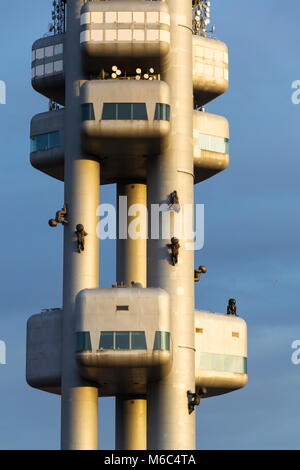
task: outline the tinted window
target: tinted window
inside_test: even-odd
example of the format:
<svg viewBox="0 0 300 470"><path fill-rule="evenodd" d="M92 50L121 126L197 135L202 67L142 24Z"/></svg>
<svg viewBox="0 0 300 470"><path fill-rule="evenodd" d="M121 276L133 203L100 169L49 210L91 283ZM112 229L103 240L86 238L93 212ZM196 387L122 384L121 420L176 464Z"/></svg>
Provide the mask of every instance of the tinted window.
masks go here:
<svg viewBox="0 0 300 470"><path fill-rule="evenodd" d="M158 103L156 105L154 120L163 120L170 121L170 106L166 104Z"/></svg>
<svg viewBox="0 0 300 470"><path fill-rule="evenodd" d="M142 350L147 349L145 334L144 332L131 332L131 349L135 349L138 350L138 349Z"/></svg>
<svg viewBox="0 0 300 470"><path fill-rule="evenodd" d="M102 119L105 120L116 120L117 118L117 104L115 103L104 103L103 108Z"/></svg>
<svg viewBox="0 0 300 470"><path fill-rule="evenodd" d="M112 332L103 332L101 333L99 349L114 349L114 333Z"/></svg>
<svg viewBox="0 0 300 470"><path fill-rule="evenodd" d="M76 335L76 351L79 352L88 350L92 350L90 334L89 332L78 332Z"/></svg>
<svg viewBox="0 0 300 470"><path fill-rule="evenodd" d="M148 120L146 104L144 103L134 103L132 104L133 110L133 119L136 120Z"/></svg>
<svg viewBox="0 0 300 470"><path fill-rule="evenodd" d="M117 114L117 119L120 120L128 120L132 119L132 104L130 103L120 103L116 106L118 107Z"/></svg>
<svg viewBox="0 0 300 470"><path fill-rule="evenodd" d="M49 140L48 139L48 144L49 148L52 148L57 147L61 145L60 136L59 132L56 132L48 134Z"/></svg>
<svg viewBox="0 0 300 470"><path fill-rule="evenodd" d="M55 147L59 147L61 145L61 141L60 134L57 130L56 132L38 135L31 138L31 152L41 151L48 150Z"/></svg>
<svg viewBox="0 0 300 470"><path fill-rule="evenodd" d="M148 120L147 110L146 103L104 103L103 108L102 119L105 120Z"/></svg>
<svg viewBox="0 0 300 470"><path fill-rule="evenodd" d="M81 117L82 121L89 120L95 120L94 108L93 104L89 103L87 103L81 105Z"/></svg>
<svg viewBox="0 0 300 470"><path fill-rule="evenodd" d="M198 144L198 148L209 151L219 153L229 154L229 139L205 134L199 134Z"/></svg>
<svg viewBox="0 0 300 470"><path fill-rule="evenodd" d="M155 337L154 348L152 349L157 350L170 350L170 333L168 332L156 332Z"/></svg>
<svg viewBox="0 0 300 470"><path fill-rule="evenodd" d="M115 334L116 336L115 341L115 349L124 349L128 350L129 348L129 332L116 332Z"/></svg>
<svg viewBox="0 0 300 470"><path fill-rule="evenodd" d="M130 350L146 350L147 348L145 332L103 332L101 333L99 349Z"/></svg>
<svg viewBox="0 0 300 470"><path fill-rule="evenodd" d="M47 150L48 148L48 134L44 134L44 135L37 136L36 140L37 144L37 150Z"/></svg>

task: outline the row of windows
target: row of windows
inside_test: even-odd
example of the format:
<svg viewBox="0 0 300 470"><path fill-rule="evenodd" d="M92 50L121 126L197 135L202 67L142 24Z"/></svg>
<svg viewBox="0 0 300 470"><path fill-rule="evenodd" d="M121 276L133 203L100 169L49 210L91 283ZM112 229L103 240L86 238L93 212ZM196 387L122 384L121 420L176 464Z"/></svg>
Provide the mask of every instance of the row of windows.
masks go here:
<svg viewBox="0 0 300 470"><path fill-rule="evenodd" d="M198 140L197 147L201 150L205 150L213 152L225 154L229 154L229 139L205 134L198 134Z"/></svg>
<svg viewBox="0 0 300 470"><path fill-rule="evenodd" d="M225 372L245 374L247 373L247 358L245 357L224 354L204 353L204 352L200 354L200 358L198 368L202 370L211 370Z"/></svg>
<svg viewBox="0 0 300 470"><path fill-rule="evenodd" d="M58 55L63 54L63 43L60 43L60 44L48 46L44 48L40 48L32 50L32 61L38 60L54 56L54 55Z"/></svg>
<svg viewBox="0 0 300 470"><path fill-rule="evenodd" d="M101 23L139 23L146 23L146 22L150 24L159 23L170 25L170 15L165 12L145 12L141 11L137 12L128 11L124 12L116 12L108 11L106 12L88 12L81 14L81 25L92 23L100 24Z"/></svg>
<svg viewBox="0 0 300 470"><path fill-rule="evenodd" d="M206 47L199 46L195 46L194 48L195 56L197 57L201 57L207 59L214 60L218 62L223 62L227 64L228 64L229 60L228 56L228 52L223 51Z"/></svg>
<svg viewBox="0 0 300 470"><path fill-rule="evenodd" d="M127 331L109 332L107 331L100 334L99 350L147 350L147 345L145 332L141 331ZM159 331L155 333L155 339L153 347L154 350L170 350L170 332L161 332ZM77 341L77 346L76 348L77 352L86 351L86 350L91 351L92 349L90 333L88 332L79 332L76 337Z"/></svg>
<svg viewBox="0 0 300 470"><path fill-rule="evenodd" d="M165 30L155 29L145 29L147 30L139 29L94 29L90 30L85 30L80 33L80 43L92 41L100 42L105 41L109 42L114 41L123 41L127 42L136 41L160 41L170 43L170 32Z"/></svg>
<svg viewBox="0 0 300 470"><path fill-rule="evenodd" d="M200 75L210 76L215 78L218 79L224 79L228 81L229 79L229 75L228 68L226 67L222 67L214 66L210 64L204 64L203 62L197 61L196 60L194 67L194 73Z"/></svg>
<svg viewBox="0 0 300 470"><path fill-rule="evenodd" d="M61 142L60 132L59 131L55 131L50 133L38 135L37 136L31 137L31 152L34 152L48 150L56 147L60 147L62 145Z"/></svg>
<svg viewBox="0 0 300 470"><path fill-rule="evenodd" d="M64 61L60 60L59 61L51 62L33 67L32 68L32 78L47 75L63 72L63 62Z"/></svg>
<svg viewBox="0 0 300 470"><path fill-rule="evenodd" d="M145 103L104 103L103 106L102 116L102 120L148 120L147 108ZM170 106L166 104L157 103L155 109L154 120L163 120L170 121ZM92 103L81 104L82 108L82 120L95 120L95 116L94 107Z"/></svg>

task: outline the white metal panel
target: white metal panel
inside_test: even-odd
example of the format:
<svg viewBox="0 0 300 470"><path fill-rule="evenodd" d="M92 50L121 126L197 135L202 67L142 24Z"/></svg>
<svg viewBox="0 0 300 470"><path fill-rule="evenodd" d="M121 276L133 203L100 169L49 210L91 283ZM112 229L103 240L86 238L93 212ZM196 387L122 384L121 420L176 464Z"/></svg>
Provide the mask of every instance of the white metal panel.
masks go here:
<svg viewBox="0 0 300 470"><path fill-rule="evenodd" d="M108 23L113 23L117 22L117 13L115 12L106 12L105 15L105 22Z"/></svg>
<svg viewBox="0 0 300 470"><path fill-rule="evenodd" d="M91 21L91 14L92 13L89 12L81 14L80 23L82 25L89 24Z"/></svg>
<svg viewBox="0 0 300 470"><path fill-rule="evenodd" d="M145 31L143 30L134 30L133 33L133 40L140 41L144 41L145 39Z"/></svg>
<svg viewBox="0 0 300 470"><path fill-rule="evenodd" d="M80 41L81 43L90 41L91 39L91 31L89 30L85 30L80 33Z"/></svg>
<svg viewBox="0 0 300 470"><path fill-rule="evenodd" d="M132 21L132 12L118 12L118 23L131 23Z"/></svg>
<svg viewBox="0 0 300 470"><path fill-rule="evenodd" d="M108 29L106 30L105 31L105 40L108 41L113 41L117 40L117 30Z"/></svg>
<svg viewBox="0 0 300 470"><path fill-rule="evenodd" d="M44 74L44 65L40 65L36 67L36 76L43 76Z"/></svg>
<svg viewBox="0 0 300 470"><path fill-rule="evenodd" d="M146 17L147 24L148 23L158 23L159 21L159 12L147 12Z"/></svg>
<svg viewBox="0 0 300 470"><path fill-rule="evenodd" d="M150 41L158 41L159 39L159 30L149 30L151 29L147 30L147 40Z"/></svg>
<svg viewBox="0 0 300 470"><path fill-rule="evenodd" d="M36 49L36 59L43 59L44 57L44 48L38 48L40 49Z"/></svg>
<svg viewBox="0 0 300 470"><path fill-rule="evenodd" d="M45 48L45 57L52 57L54 53L54 48L53 46L49 46Z"/></svg>
<svg viewBox="0 0 300 470"><path fill-rule="evenodd" d="M144 23L145 21L145 13L143 12L133 12L133 22L140 23Z"/></svg>
<svg viewBox="0 0 300 470"><path fill-rule="evenodd" d="M91 23L95 23L98 24L103 23L103 21L104 17L103 12L91 12Z"/></svg>
<svg viewBox="0 0 300 470"><path fill-rule="evenodd" d="M59 61L55 61L54 64L54 72L59 72L63 70L63 61L61 60Z"/></svg>
<svg viewBox="0 0 300 470"><path fill-rule="evenodd" d="M91 40L94 41L100 42L103 41L103 30L99 29L95 29L97 30L91 30Z"/></svg>
<svg viewBox="0 0 300 470"><path fill-rule="evenodd" d="M170 26L170 15L168 13L164 12L160 12L160 23L162 24L166 24Z"/></svg>
<svg viewBox="0 0 300 470"><path fill-rule="evenodd" d="M59 55L63 53L63 43L59 44L58 44L54 46L54 55Z"/></svg>
<svg viewBox="0 0 300 470"><path fill-rule="evenodd" d="M45 65L45 74L52 74L54 69L54 65L53 62L51 62L46 64Z"/></svg>
<svg viewBox="0 0 300 470"><path fill-rule="evenodd" d="M160 41L164 41L165 42L170 43L170 32L165 30L160 30Z"/></svg>
<svg viewBox="0 0 300 470"><path fill-rule="evenodd" d="M118 32L118 40L121 41L131 41L132 39L132 30L128 29L119 29Z"/></svg>

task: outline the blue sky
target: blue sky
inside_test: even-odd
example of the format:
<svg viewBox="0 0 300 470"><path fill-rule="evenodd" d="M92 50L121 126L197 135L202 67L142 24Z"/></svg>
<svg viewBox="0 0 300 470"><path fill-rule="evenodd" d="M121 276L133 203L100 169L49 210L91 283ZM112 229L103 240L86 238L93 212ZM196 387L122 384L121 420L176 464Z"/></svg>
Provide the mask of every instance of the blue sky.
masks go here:
<svg viewBox="0 0 300 470"><path fill-rule="evenodd" d="M299 303L299 237L300 107L291 103L291 83L300 78L298 45L300 38L299 25L300 5L298 0L290 0L283 8L280 0L225 1L213 0L212 15L217 37L228 44L230 52L230 91L207 107L208 111L227 116L231 125L231 166L227 171L196 187L196 201L205 204L205 248L196 255L196 264L207 264L208 273L197 288L197 308L223 312L229 297L238 298L239 313L247 320L249 328L249 386L245 389L227 396L203 400L198 411L198 448L210 449L299 449L298 423L300 416L300 367L291 364L291 342L300 338ZM59 447L59 398L29 388L25 381L25 338L27 318L42 308L61 306L62 264L62 232L49 230L46 222L62 204L64 185L34 170L29 164L29 127L31 116L47 109L47 101L31 89L30 78L31 44L46 32L51 10L51 0L17 0L3 5L0 21L0 79L7 83L7 105L0 105L0 185L2 209L0 292L1 296L0 337L7 345L7 366L0 366L0 449L54 449ZM107 399L100 402L100 448L113 448L114 419L113 400ZM109 286L116 280L113 268L115 258L113 242L105 242L101 252L101 286ZM114 202L114 187L102 188L102 202Z"/></svg>

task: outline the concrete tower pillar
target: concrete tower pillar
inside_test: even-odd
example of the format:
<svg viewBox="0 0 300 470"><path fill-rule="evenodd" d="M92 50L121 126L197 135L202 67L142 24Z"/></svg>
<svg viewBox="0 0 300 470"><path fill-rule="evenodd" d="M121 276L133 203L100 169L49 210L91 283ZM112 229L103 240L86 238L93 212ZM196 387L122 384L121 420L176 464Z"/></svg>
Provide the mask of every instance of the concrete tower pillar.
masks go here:
<svg viewBox="0 0 300 470"><path fill-rule="evenodd" d="M97 217L96 212L99 202L99 163L82 155L80 141L80 81L84 78L81 70L80 49L80 11L83 0L68 0L67 28L64 57L66 81L65 136L65 201L68 206L68 216L69 224L64 227L64 262L63 315L62 374L61 443L62 449L69 450L95 450L98 446L98 388L82 380L79 375L76 363L75 322L75 298L79 291L86 288L97 288L99 284L99 241L96 234ZM85 238L85 251L78 253L75 233L77 224L82 224L88 235Z"/></svg>
<svg viewBox="0 0 300 470"><path fill-rule="evenodd" d="M166 450L195 449L195 413L189 414L187 392L195 389L194 278L194 253L186 245L184 239L180 239L179 261L176 267L172 265L167 245L171 240L171 239L149 240L148 263L149 269L148 286L164 288L169 294L171 301L171 339L173 351L173 366L170 374L159 382L148 384L148 450ZM171 87L171 130L168 146L165 152L149 162L147 178L149 212L152 204L160 204L167 202L169 194L176 190L178 194L182 212L186 204L193 205L194 183L193 173L192 130L193 91L192 86L192 51L191 0L168 0L171 17L171 45L170 56L162 77ZM177 233L170 234L170 238Z"/></svg>
<svg viewBox="0 0 300 470"><path fill-rule="evenodd" d="M147 446L147 402L144 396L116 396L116 450L146 450ZM147 281L147 269L146 264L147 244L147 240L142 238L136 239L117 239L117 281L121 281L130 286L132 282L140 283L144 287L146 287ZM127 203L128 209L134 205L139 204L146 207L147 201L147 189L145 184L135 183L119 183L117 186L117 198L118 216L120 210L119 197L127 197ZM135 217L129 216L126 221L126 228L130 223ZM143 232L145 227L141 227Z"/></svg>

